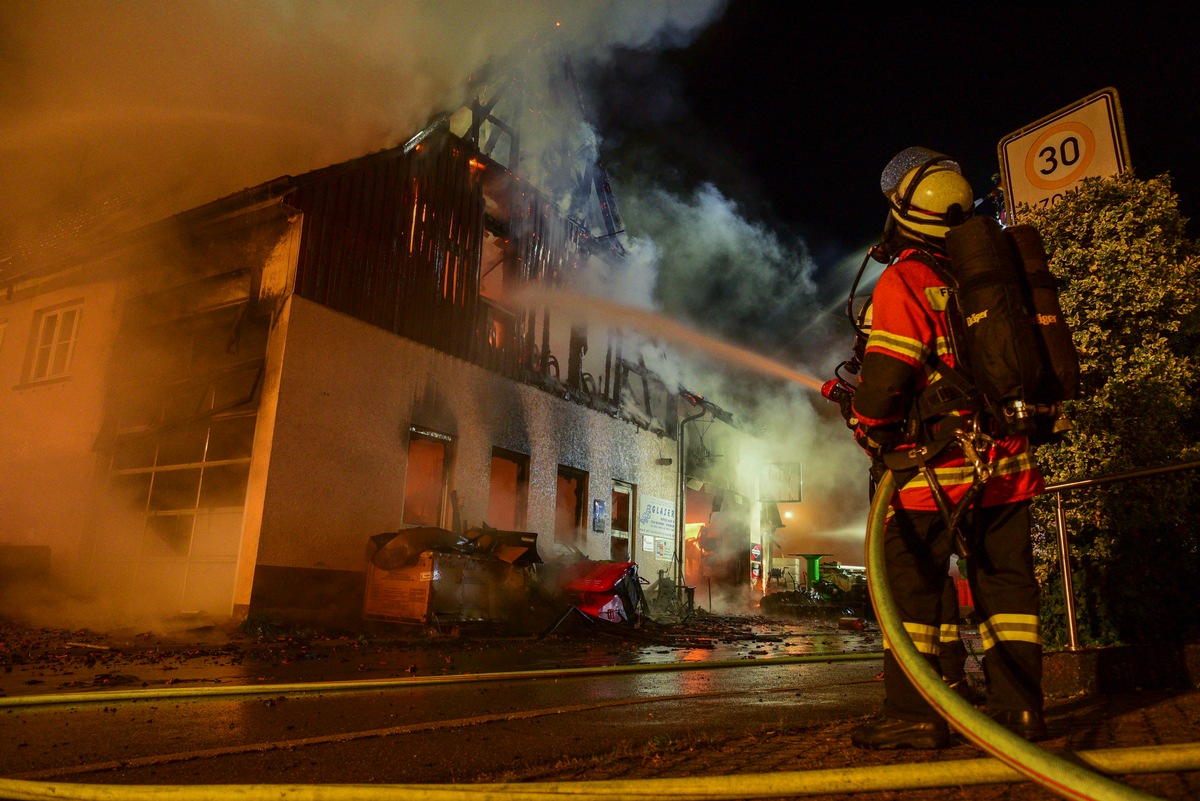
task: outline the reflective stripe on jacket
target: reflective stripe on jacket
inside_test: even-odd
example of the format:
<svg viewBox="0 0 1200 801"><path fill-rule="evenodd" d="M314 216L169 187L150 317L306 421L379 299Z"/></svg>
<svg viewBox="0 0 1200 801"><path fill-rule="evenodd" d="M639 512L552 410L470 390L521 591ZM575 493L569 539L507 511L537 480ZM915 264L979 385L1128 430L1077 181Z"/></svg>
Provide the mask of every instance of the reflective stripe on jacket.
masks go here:
<svg viewBox="0 0 1200 801"><path fill-rule="evenodd" d="M928 264L913 257L910 249L882 273L873 292L871 332L865 348L859 386L852 402L861 424L874 429L894 427L897 431L909 412L914 395L943 379L929 357L934 351L948 367L955 367L954 355L950 350L946 302L948 295L945 283ZM984 507L1030 499L1043 491L1044 484L1026 437L1013 436L998 438L988 455L994 471L983 492ZM974 473L960 449L952 445L930 460L929 465L952 504L961 499L973 481ZM918 474L901 488L895 505L914 511L934 511L938 509L925 476ZM949 414L970 414L967 408ZM910 442L898 447L913 447Z"/></svg>

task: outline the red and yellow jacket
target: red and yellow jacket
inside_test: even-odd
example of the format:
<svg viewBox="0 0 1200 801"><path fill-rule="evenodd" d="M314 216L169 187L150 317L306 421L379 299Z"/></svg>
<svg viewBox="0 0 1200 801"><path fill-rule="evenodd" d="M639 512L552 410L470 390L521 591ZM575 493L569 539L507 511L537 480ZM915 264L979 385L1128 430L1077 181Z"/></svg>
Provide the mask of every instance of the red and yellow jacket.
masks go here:
<svg viewBox="0 0 1200 801"><path fill-rule="evenodd" d="M949 368L957 365L949 346L949 325L945 309L948 296L946 284L928 264L914 257L914 250L906 250L881 276L873 292L871 331L864 352L859 386L852 402L860 426L878 435L891 431L899 436L915 395L943 378L930 356L934 351ZM987 456L993 467L992 476L985 486L982 501L984 507L1031 499L1043 491L1044 483L1026 436L998 437ZM964 496L973 481L974 472L958 445L951 445L927 462L952 505ZM938 511L932 492L924 476L919 473L901 487L892 505L913 511ZM895 449L914 447L912 442L900 440ZM970 410L964 409L949 414L968 414Z"/></svg>

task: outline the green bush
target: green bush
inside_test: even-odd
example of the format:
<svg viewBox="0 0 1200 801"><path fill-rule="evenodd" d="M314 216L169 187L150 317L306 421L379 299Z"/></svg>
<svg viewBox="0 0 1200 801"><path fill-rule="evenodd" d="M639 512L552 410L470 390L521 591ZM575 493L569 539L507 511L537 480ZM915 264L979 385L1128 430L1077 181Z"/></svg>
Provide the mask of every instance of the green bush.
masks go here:
<svg viewBox="0 0 1200 801"><path fill-rule="evenodd" d="M1167 175L1144 181L1128 175L1113 179L1089 179L1050 209L1021 209L1020 222L1030 222L1042 232L1054 274L1062 281L1061 301L1081 359L1081 398L1067 406L1077 428L1065 442L1040 448L1037 456L1048 484L1200 459L1200 404L1197 399L1200 334L1200 252L1189 238ZM1074 491L1064 497L1081 643L1095 645L1160 640L1191 641L1200 636L1200 609L1194 589L1200 563L1196 525L1200 504L1200 471L1192 471ZM1067 642L1059 557L1054 524L1054 497L1050 495L1035 504L1035 560L1043 595L1043 633L1048 646Z"/></svg>

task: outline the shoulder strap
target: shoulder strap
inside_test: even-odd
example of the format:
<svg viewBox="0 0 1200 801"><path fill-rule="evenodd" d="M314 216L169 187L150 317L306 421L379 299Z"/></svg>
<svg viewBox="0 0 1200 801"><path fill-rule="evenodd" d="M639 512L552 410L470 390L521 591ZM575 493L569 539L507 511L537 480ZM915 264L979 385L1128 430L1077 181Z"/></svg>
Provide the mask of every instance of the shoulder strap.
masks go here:
<svg viewBox="0 0 1200 801"><path fill-rule="evenodd" d="M974 382L966 372L960 368L949 366L934 349L926 358L926 363L940 374L943 379L922 391L914 400L912 412L916 414L918 420L923 421L966 407L978 411L984 407L983 399ZM941 259L926 251L915 249L906 256L926 265L950 288L952 299L946 313L952 315L957 313L957 302L953 296L959 288L955 277ZM959 357L953 322L948 325L951 335L951 350Z"/></svg>
<svg viewBox="0 0 1200 801"><path fill-rule="evenodd" d="M915 396L911 413L921 422L944 416L952 412L964 409L968 409L977 413L986 409L986 402L976 386L966 373L959 369L948 365L937 353L931 353L925 362L938 371L941 379L923 390Z"/></svg>
<svg viewBox="0 0 1200 801"><path fill-rule="evenodd" d="M933 254L927 251L916 249L908 254L908 258L921 262L927 266L952 290L958 290L958 284L954 276L947 268L945 264Z"/></svg>

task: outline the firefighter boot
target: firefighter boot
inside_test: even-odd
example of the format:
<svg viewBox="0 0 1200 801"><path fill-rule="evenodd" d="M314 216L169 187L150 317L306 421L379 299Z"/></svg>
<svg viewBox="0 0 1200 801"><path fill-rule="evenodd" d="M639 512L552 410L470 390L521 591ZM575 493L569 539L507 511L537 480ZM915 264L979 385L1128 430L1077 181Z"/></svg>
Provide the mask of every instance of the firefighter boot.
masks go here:
<svg viewBox="0 0 1200 801"><path fill-rule="evenodd" d="M949 742L949 730L945 721L911 721L888 717L882 718L862 725L853 731L851 737L852 744L860 748L873 750L894 749L939 749L947 746Z"/></svg>
<svg viewBox="0 0 1200 801"><path fill-rule="evenodd" d="M1042 712L1032 710L996 710L987 712L990 717L1013 733L1031 742L1035 742L1046 739L1048 735Z"/></svg>

